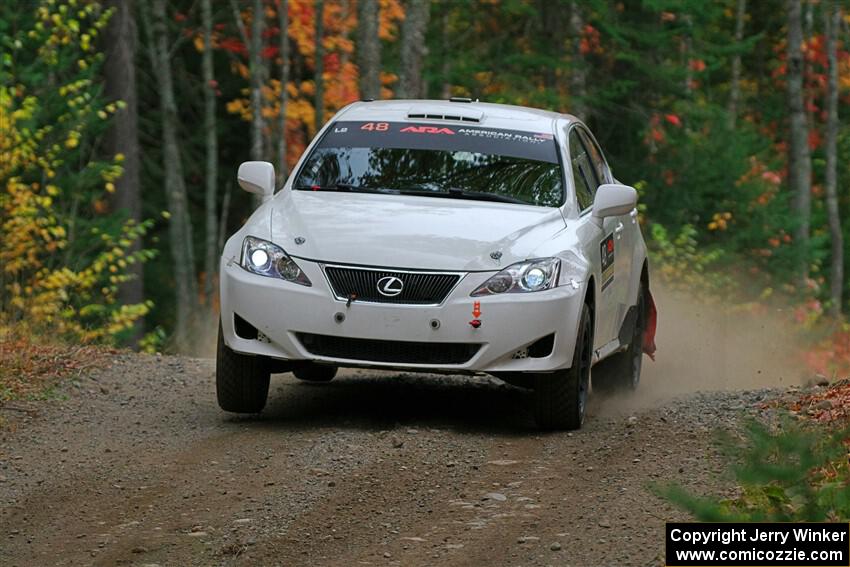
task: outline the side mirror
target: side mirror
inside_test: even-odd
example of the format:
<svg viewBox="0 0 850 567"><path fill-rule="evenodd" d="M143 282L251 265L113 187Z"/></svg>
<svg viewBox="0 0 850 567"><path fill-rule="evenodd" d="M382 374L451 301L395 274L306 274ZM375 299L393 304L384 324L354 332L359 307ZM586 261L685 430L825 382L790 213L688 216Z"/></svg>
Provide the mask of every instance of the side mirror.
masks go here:
<svg viewBox="0 0 850 567"><path fill-rule="evenodd" d="M637 203L637 193L635 189L629 186L617 184L603 184L598 187L594 200L592 212L593 216L601 219L607 217L625 215L635 208Z"/></svg>
<svg viewBox="0 0 850 567"><path fill-rule="evenodd" d="M241 164L238 170L237 179L239 184L245 191L259 195L265 200L271 197L274 193L275 181L275 171L274 167L271 163L262 161L248 161Z"/></svg>

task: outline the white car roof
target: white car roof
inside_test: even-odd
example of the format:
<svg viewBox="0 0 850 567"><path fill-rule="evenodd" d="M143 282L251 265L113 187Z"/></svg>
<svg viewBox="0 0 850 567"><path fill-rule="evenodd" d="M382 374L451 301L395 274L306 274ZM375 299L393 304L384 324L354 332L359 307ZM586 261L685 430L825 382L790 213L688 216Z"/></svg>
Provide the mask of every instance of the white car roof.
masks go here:
<svg viewBox="0 0 850 567"><path fill-rule="evenodd" d="M414 121L434 121L457 124L542 133L553 133L557 121L579 121L575 116L550 111L519 106L478 102L458 102L442 100L382 100L356 102L344 108L335 116L335 120L400 122L409 120Z"/></svg>

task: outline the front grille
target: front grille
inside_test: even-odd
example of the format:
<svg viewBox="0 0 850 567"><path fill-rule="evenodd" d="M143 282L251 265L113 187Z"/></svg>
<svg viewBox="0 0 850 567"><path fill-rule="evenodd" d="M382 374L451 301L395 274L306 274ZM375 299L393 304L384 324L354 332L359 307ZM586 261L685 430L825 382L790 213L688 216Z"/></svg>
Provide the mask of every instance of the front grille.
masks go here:
<svg viewBox="0 0 850 567"><path fill-rule="evenodd" d="M464 364L477 353L481 345L474 343L444 343L374 340L302 333L297 333L298 339L306 350L317 356L371 362L410 364L429 364L452 365Z"/></svg>
<svg viewBox="0 0 850 567"><path fill-rule="evenodd" d="M419 272L326 266L325 271L336 298L346 300L354 294L356 301L404 304L435 305L442 303L461 278L461 274L438 272ZM382 279L392 277L401 281L401 292L393 296L387 296L378 292L378 286Z"/></svg>

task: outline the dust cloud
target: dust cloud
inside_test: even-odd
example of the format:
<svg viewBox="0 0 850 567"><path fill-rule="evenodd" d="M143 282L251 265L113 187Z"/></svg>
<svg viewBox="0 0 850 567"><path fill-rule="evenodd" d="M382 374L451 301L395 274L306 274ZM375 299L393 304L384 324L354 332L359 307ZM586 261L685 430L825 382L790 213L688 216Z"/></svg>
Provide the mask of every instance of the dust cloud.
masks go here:
<svg viewBox="0 0 850 567"><path fill-rule="evenodd" d="M210 358L214 359L216 356L216 350L220 315L216 311L206 308L202 308L196 316L196 324L188 345L171 345L174 351L188 356L200 358Z"/></svg>
<svg viewBox="0 0 850 567"><path fill-rule="evenodd" d="M601 404L612 409L634 410L649 407L678 396L700 391L745 390L764 388L780 388L802 384L808 376L802 363L799 332L789 323L787 313L777 308L760 313L754 313L731 304L706 300L654 285L653 294L658 310L657 350L655 362L644 356L641 383L637 391L621 399L613 399Z"/></svg>

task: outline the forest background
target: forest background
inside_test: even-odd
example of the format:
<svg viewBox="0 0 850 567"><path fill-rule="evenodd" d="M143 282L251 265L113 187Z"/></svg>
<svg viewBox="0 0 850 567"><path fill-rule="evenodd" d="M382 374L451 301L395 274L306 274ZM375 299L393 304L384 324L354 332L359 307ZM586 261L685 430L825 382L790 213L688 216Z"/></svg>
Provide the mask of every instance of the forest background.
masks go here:
<svg viewBox="0 0 850 567"><path fill-rule="evenodd" d="M218 257L224 241L251 213L256 203L234 183L238 163L250 159L274 162L281 183L314 134L341 107L360 98L446 98L457 96L571 112L586 121L605 149L618 179L639 189L641 218L657 279L696 296L735 297L740 308L754 314L782 305L789 321L806 334L805 362L815 371L833 376L850 373L850 280L844 275L850 224L842 221L850 208L850 122L841 118L850 112L850 3L834 0L235 0L22 0L0 4L0 334L8 341L41 337L73 343L105 343L151 351L195 350L216 318Z"/></svg>

